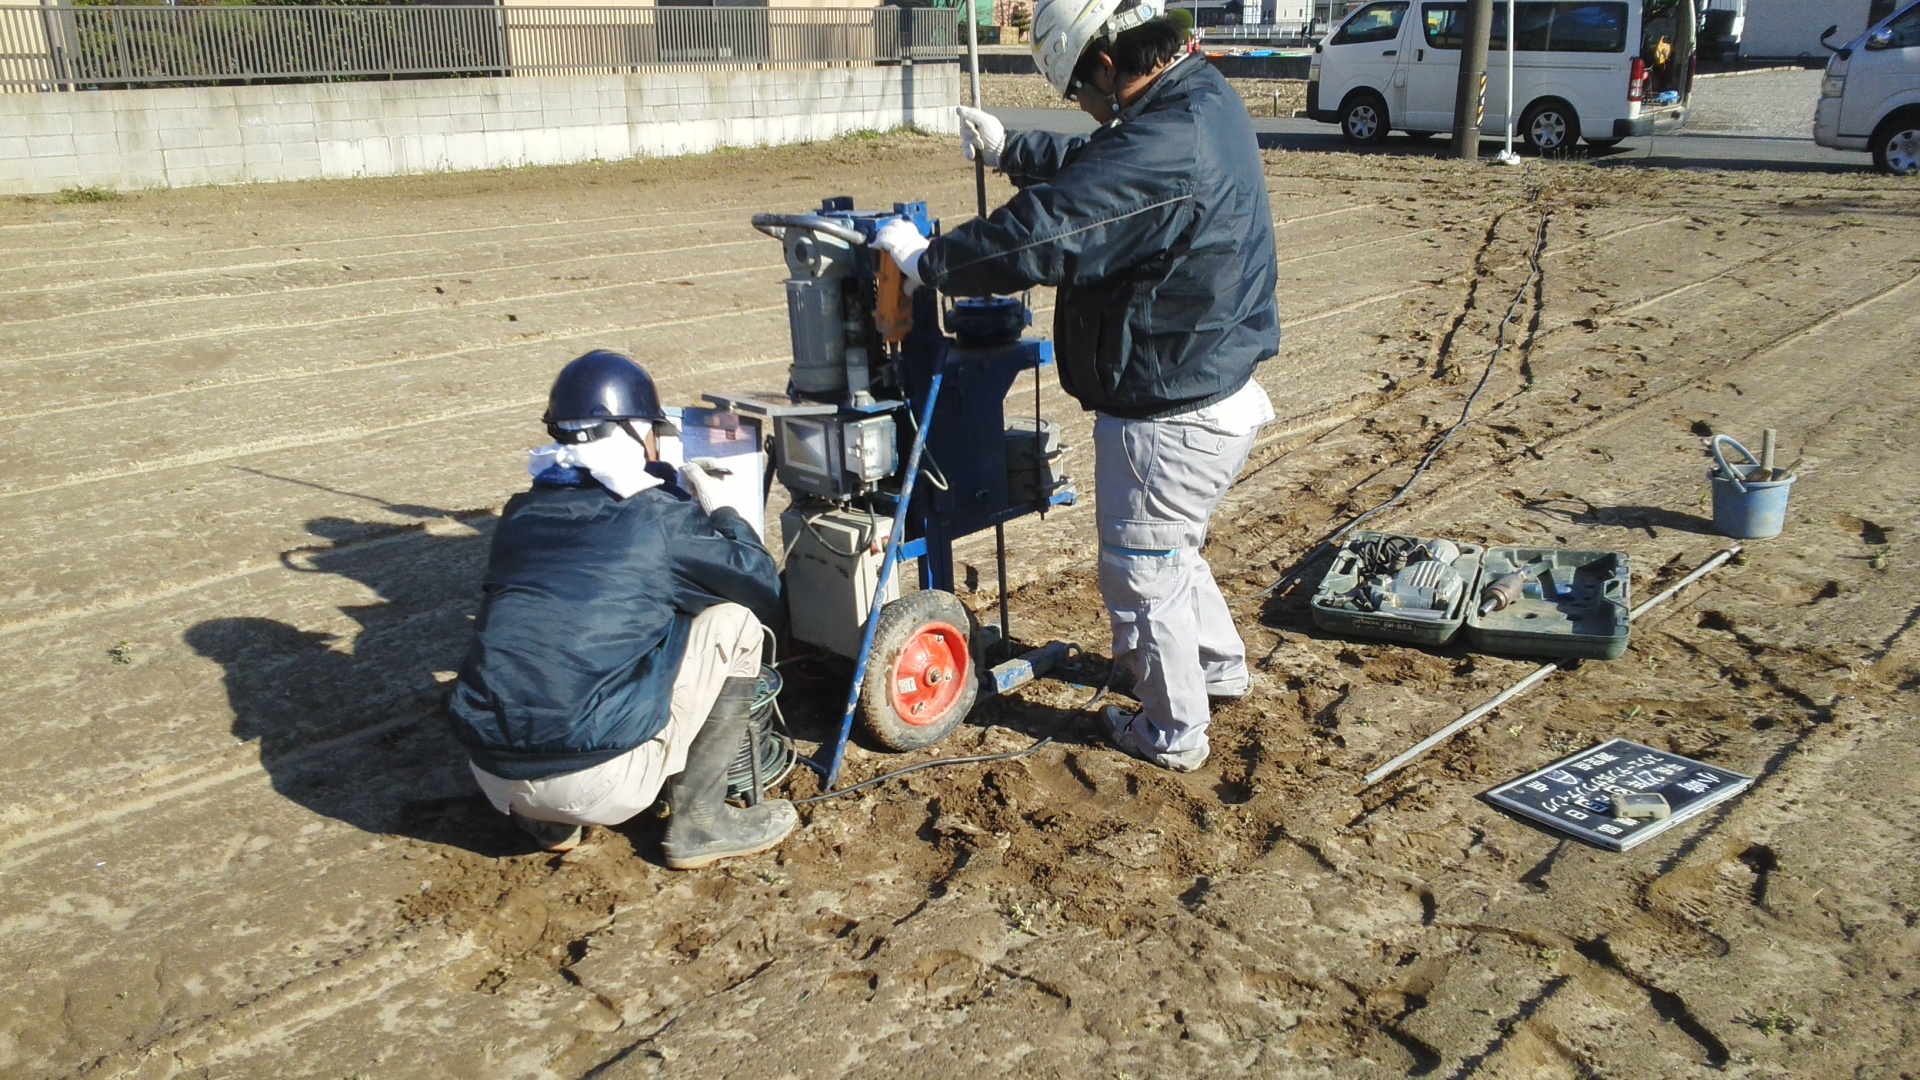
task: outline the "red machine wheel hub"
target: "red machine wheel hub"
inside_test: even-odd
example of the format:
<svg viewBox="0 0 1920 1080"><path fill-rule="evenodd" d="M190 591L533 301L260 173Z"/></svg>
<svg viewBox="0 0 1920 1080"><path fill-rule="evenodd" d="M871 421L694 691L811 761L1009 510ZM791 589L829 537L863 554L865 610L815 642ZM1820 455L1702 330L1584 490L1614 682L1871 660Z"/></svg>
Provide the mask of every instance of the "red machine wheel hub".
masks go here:
<svg viewBox="0 0 1920 1080"><path fill-rule="evenodd" d="M923 727L940 721L960 697L965 679L971 677L966 635L950 624L935 622L920 626L903 646L894 664L889 683L889 699L894 712L906 724Z"/></svg>

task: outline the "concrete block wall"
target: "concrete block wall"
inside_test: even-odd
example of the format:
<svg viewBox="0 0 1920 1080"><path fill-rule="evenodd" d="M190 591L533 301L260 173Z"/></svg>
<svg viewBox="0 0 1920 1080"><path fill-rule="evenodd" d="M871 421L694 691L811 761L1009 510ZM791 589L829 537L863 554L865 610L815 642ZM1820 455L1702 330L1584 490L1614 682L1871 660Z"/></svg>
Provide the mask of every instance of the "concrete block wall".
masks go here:
<svg viewBox="0 0 1920 1080"><path fill-rule="evenodd" d="M700 153L715 149L819 140L854 131L910 125L949 134L957 132L958 66L950 64L799 70L698 70L599 75L0 94L0 194L46 193L76 187L128 189L453 171Z"/></svg>

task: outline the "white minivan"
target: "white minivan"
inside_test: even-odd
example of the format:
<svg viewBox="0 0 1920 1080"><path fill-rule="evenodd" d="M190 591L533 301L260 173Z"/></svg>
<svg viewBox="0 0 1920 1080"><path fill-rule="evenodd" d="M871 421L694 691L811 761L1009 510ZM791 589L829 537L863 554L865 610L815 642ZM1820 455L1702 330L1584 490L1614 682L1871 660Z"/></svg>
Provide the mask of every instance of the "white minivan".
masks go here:
<svg viewBox="0 0 1920 1080"><path fill-rule="evenodd" d="M1905 6L1835 53L1828 63L1815 118L1814 139L1819 145L1838 149L1871 150L1877 168L1893 175L1920 175L1920 2Z"/></svg>
<svg viewBox="0 0 1920 1080"><path fill-rule="evenodd" d="M1591 147L1608 148L1626 137L1675 131L1685 124L1695 56L1696 0L1526 0L1515 5L1515 136L1536 153L1563 153L1583 138ZM1306 96L1310 118L1340 125L1346 140L1363 145L1380 143L1391 129L1421 135L1452 131L1463 35L1464 0L1377 0L1354 11L1315 47ZM1507 128L1507 3L1495 0L1482 134L1502 136Z"/></svg>

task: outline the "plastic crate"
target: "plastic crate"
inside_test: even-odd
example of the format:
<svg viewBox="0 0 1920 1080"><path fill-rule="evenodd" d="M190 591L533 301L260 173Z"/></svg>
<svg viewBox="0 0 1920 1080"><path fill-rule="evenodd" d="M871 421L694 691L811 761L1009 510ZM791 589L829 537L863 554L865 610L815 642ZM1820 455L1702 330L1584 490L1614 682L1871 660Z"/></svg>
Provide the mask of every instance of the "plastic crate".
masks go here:
<svg viewBox="0 0 1920 1080"><path fill-rule="evenodd" d="M1502 653L1572 659L1616 659L1627 650L1630 628L1630 570L1626 553L1542 548L1490 547L1481 559L1481 581L1473 588L1474 601L1465 620L1467 638L1476 648ZM1506 608L1483 616L1478 613L1478 591L1501 575L1526 568L1539 584L1539 597L1525 597Z"/></svg>

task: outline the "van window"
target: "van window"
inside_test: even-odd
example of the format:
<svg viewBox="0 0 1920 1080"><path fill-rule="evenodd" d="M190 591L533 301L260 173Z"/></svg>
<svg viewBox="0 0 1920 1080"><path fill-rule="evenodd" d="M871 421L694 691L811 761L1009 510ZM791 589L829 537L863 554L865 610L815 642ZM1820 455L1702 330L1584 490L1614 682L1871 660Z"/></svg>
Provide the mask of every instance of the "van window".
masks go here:
<svg viewBox="0 0 1920 1080"><path fill-rule="evenodd" d="M1619 53L1626 45L1627 5L1619 0L1592 0L1569 2L1536 2L1516 4L1516 45L1520 51L1590 52ZM1438 49L1461 49L1463 44L1464 5L1456 0L1422 4L1424 30L1429 46ZM1507 35L1505 5L1495 5L1490 40L1492 50L1505 51Z"/></svg>
<svg viewBox="0 0 1920 1080"><path fill-rule="evenodd" d="M1334 45L1391 41L1397 39L1400 27L1409 5L1405 0L1369 4L1358 12L1341 27L1330 43Z"/></svg>
<svg viewBox="0 0 1920 1080"><path fill-rule="evenodd" d="M1909 48L1920 46L1920 5L1908 10L1887 26L1891 38L1888 48Z"/></svg>

